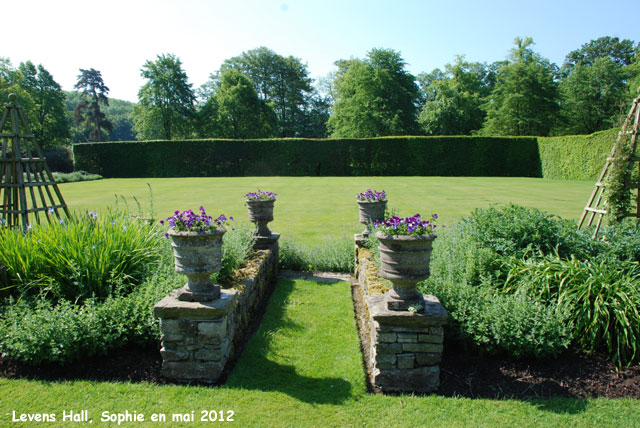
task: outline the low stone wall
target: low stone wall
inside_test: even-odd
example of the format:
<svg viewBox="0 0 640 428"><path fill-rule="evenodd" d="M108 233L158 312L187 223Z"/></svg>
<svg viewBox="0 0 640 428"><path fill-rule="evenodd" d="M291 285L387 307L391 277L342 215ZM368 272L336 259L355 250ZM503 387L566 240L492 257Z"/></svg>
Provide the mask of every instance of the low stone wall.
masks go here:
<svg viewBox="0 0 640 428"><path fill-rule="evenodd" d="M424 295L423 312L415 313L387 309L384 297L385 285L377 275L377 269L371 260L372 253L356 244L355 250L356 262L356 276L365 310L363 327L367 329L370 349L365 354L371 383L382 391L397 392L434 392L439 386L440 363L443 349L443 326L447 321L448 314L435 296Z"/></svg>
<svg viewBox="0 0 640 428"><path fill-rule="evenodd" d="M181 301L176 298L176 290L156 304L153 311L160 320L162 338L163 376L176 381L214 383L219 379L227 363L233 355L239 343L243 338L252 317L266 294L275 282L278 271L278 245L277 240L269 249L256 251L256 255L246 268L237 273L240 277L232 289L221 289L221 298L207 302L193 302ZM248 275L242 279L243 274Z"/></svg>

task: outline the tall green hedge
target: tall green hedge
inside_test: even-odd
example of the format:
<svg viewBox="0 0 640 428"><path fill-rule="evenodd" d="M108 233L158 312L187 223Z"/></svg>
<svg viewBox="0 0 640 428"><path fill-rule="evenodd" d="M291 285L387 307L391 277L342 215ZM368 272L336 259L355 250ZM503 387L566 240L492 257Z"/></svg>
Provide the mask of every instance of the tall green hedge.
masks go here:
<svg viewBox="0 0 640 428"><path fill-rule="evenodd" d="M562 179L576 179L585 180L598 178L604 165L606 158L610 153L617 135L618 129L602 131L589 135L549 137L537 137L542 168L542 174L543 178Z"/></svg>
<svg viewBox="0 0 640 428"><path fill-rule="evenodd" d="M82 143L73 145L75 168L100 174L106 177L174 177L197 176L411 176L520 176L541 177L541 168L536 137L448 137L388 137L365 139L277 139L255 140L207 140Z"/></svg>

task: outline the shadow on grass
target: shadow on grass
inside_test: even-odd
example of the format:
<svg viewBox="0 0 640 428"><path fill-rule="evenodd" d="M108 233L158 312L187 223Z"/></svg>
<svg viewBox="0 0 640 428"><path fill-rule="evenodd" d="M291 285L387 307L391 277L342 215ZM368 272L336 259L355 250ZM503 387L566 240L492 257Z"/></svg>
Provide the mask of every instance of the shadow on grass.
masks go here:
<svg viewBox="0 0 640 428"><path fill-rule="evenodd" d="M253 335L225 385L230 388L240 388L270 392L281 392L303 402L317 404L340 404L351 397L352 386L347 380L335 377L324 377L316 378L300 375L295 366L271 360L268 355L277 355L278 351L274 336L281 333L299 333L304 331L304 327L284 314L291 293L294 287L294 279L280 279L271 297L260 328ZM317 353L322 353L323 349L318 349Z"/></svg>

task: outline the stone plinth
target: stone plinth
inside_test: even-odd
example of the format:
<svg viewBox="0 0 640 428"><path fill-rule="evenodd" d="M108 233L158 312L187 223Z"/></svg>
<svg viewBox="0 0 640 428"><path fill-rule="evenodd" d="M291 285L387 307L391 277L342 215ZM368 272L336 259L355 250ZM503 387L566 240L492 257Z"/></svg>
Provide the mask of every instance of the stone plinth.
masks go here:
<svg viewBox="0 0 640 428"><path fill-rule="evenodd" d="M440 364L443 348L443 327L447 322L448 314L435 296L423 294L422 301L423 310L415 313L405 311L389 310L387 304L387 294L382 294L385 290L374 264L369 259L372 254L363 248L356 234L355 238L356 268L356 276L367 313L365 329L368 333L369 348L367 365L371 373L370 382L384 392L410 392L425 393L437 391L439 384Z"/></svg>
<svg viewBox="0 0 640 428"><path fill-rule="evenodd" d="M371 344L370 356L373 369L373 383L383 391L406 392L434 392L439 386L439 366L443 349L443 328L448 316L445 310L436 298L430 295L423 296L423 313L413 313L406 311L388 310L385 295L365 297L370 316L369 320Z"/></svg>
<svg viewBox="0 0 640 428"><path fill-rule="evenodd" d="M190 382L217 383L227 364L236 354L242 345L244 336L250 321L254 315L264 304L277 276L278 270L278 245L277 238L267 250L257 250L248 264L252 274L241 279L233 288L221 290L220 298L210 301L184 301L179 299L179 290L175 290L155 305L153 314L160 319L162 338L163 375L172 380L180 382Z"/></svg>
<svg viewBox="0 0 640 428"><path fill-rule="evenodd" d="M260 249L269 249L276 245L279 239L280 234L276 233L271 233L270 235L266 236L257 235L253 248L257 250Z"/></svg>
<svg viewBox="0 0 640 428"><path fill-rule="evenodd" d="M235 325L232 321L233 314L238 298L238 292L234 290L221 290L221 298L207 302L192 302L179 300L177 291L173 292L158 303L154 308L154 314L160 318L160 325L162 337L163 376L178 381L214 382L218 380L230 356L232 341L234 335Z"/></svg>

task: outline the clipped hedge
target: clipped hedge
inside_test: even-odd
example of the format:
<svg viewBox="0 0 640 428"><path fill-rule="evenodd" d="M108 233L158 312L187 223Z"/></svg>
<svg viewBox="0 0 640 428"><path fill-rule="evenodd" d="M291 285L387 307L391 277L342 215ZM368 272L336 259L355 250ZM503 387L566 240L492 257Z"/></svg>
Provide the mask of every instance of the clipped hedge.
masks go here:
<svg viewBox="0 0 640 428"><path fill-rule="evenodd" d="M536 137L448 137L386 137L366 139L315 139L207 140L80 143L73 146L76 170L83 170L109 177L175 177L198 176L492 176L520 176L541 177L541 168Z"/></svg>
<svg viewBox="0 0 640 428"><path fill-rule="evenodd" d="M602 131L589 135L563 136L553 137L537 137L542 168L542 174L543 178L560 179L577 179L581 180L596 179L602 171L606 158L610 153L619 129Z"/></svg>

